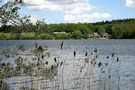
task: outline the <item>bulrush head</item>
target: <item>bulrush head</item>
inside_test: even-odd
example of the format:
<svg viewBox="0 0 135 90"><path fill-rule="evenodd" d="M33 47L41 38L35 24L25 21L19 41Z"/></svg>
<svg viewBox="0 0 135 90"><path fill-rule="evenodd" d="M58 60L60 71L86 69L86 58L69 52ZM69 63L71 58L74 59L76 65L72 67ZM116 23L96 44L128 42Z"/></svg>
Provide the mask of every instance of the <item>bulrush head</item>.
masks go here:
<svg viewBox="0 0 135 90"><path fill-rule="evenodd" d="M119 60L119 58L117 56L116 62L120 61Z"/></svg>
<svg viewBox="0 0 135 90"><path fill-rule="evenodd" d="M94 52L98 53L97 52L97 48L95 48Z"/></svg>
<svg viewBox="0 0 135 90"><path fill-rule="evenodd" d="M53 64L51 67L51 70L55 69L54 68Z"/></svg>
<svg viewBox="0 0 135 90"><path fill-rule="evenodd" d="M102 71L102 73L105 73L105 71Z"/></svg>
<svg viewBox="0 0 135 90"><path fill-rule="evenodd" d="M112 55L113 58L114 54L114 52Z"/></svg>
<svg viewBox="0 0 135 90"><path fill-rule="evenodd" d="M111 78L111 76L110 74L108 78Z"/></svg>
<svg viewBox="0 0 135 90"><path fill-rule="evenodd" d="M42 54L41 58L44 59L44 55Z"/></svg>
<svg viewBox="0 0 135 90"><path fill-rule="evenodd" d="M108 64L109 63L104 64L107 66Z"/></svg>
<svg viewBox="0 0 135 90"><path fill-rule="evenodd" d="M98 58L98 54L96 54L96 58Z"/></svg>
<svg viewBox="0 0 135 90"><path fill-rule="evenodd" d="M63 47L63 42L62 40L61 47L61 51Z"/></svg>
<svg viewBox="0 0 135 90"><path fill-rule="evenodd" d="M55 63L57 63L56 56L54 59Z"/></svg>
<svg viewBox="0 0 135 90"><path fill-rule="evenodd" d="M39 52L43 52L43 47L41 46L39 46L37 50Z"/></svg>
<svg viewBox="0 0 135 90"><path fill-rule="evenodd" d="M100 63L99 61L98 67L101 67L102 65L101 61Z"/></svg>
<svg viewBox="0 0 135 90"><path fill-rule="evenodd" d="M48 61L46 61L45 64L48 65Z"/></svg>
<svg viewBox="0 0 135 90"><path fill-rule="evenodd" d="M61 67L63 63L63 60L60 64Z"/></svg>
<svg viewBox="0 0 135 90"><path fill-rule="evenodd" d="M86 52L85 55L86 56L89 54Z"/></svg>
<svg viewBox="0 0 135 90"><path fill-rule="evenodd" d="M109 57L110 56L105 57L108 59Z"/></svg>
<svg viewBox="0 0 135 90"><path fill-rule="evenodd" d="M93 53L90 54L93 55Z"/></svg>
<svg viewBox="0 0 135 90"><path fill-rule="evenodd" d="M76 52L74 50L74 58L76 56Z"/></svg>
<svg viewBox="0 0 135 90"><path fill-rule="evenodd" d="M89 62L89 58L85 58L85 62L88 63Z"/></svg>

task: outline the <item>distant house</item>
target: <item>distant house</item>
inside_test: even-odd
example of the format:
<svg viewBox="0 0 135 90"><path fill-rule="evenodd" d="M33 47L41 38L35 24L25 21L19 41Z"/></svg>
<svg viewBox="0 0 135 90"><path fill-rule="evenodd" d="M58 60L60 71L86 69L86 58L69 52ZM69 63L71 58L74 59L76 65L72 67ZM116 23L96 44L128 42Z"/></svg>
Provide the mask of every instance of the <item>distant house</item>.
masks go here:
<svg viewBox="0 0 135 90"><path fill-rule="evenodd" d="M98 33L97 32L93 32L93 36L96 38L99 38L100 37Z"/></svg>
<svg viewBox="0 0 135 90"><path fill-rule="evenodd" d="M108 38L109 37L108 33L101 33L101 37L104 38Z"/></svg>

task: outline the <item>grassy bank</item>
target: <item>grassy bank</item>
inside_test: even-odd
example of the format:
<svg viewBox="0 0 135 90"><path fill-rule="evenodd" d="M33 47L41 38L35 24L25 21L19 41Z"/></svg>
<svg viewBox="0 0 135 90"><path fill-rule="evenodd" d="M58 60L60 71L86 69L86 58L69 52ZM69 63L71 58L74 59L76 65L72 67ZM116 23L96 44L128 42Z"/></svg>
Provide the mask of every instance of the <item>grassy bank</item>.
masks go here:
<svg viewBox="0 0 135 90"><path fill-rule="evenodd" d="M75 39L71 37L73 36L70 34L63 34L51 35L46 33L42 33L37 35L37 34L33 32L31 32L23 33L25 32L21 33L6 33L0 32L0 40L47 40L62 39ZM95 39L99 40L103 39L103 40L108 38L88 38L86 39L91 40ZM84 39L83 37L82 39Z"/></svg>
<svg viewBox="0 0 135 90"><path fill-rule="evenodd" d="M0 35L0 40L28 40L41 39L41 40L44 39L53 39L53 36L50 35L45 33L40 34L36 35L36 34L32 32L26 33L5 33L1 32Z"/></svg>

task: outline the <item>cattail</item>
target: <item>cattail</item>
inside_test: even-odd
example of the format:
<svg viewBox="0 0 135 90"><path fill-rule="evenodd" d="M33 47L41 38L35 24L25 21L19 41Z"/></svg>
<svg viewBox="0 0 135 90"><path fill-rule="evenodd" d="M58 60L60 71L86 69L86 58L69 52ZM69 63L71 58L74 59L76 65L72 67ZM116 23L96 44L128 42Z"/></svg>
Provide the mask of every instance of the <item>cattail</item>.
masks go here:
<svg viewBox="0 0 135 90"><path fill-rule="evenodd" d="M98 53L97 52L97 48L95 48L94 52Z"/></svg>
<svg viewBox="0 0 135 90"><path fill-rule="evenodd" d="M60 67L63 63L62 61L60 64Z"/></svg>
<svg viewBox="0 0 135 90"><path fill-rule="evenodd" d="M76 52L74 50L74 58L76 56Z"/></svg>
<svg viewBox="0 0 135 90"><path fill-rule="evenodd" d="M54 67L54 66L52 64L51 69L52 71Z"/></svg>
<svg viewBox="0 0 135 90"><path fill-rule="evenodd" d="M44 52L43 51L43 47L41 46L39 46L37 50L38 51Z"/></svg>
<svg viewBox="0 0 135 90"><path fill-rule="evenodd" d="M63 42L62 40L61 47L61 51L63 47Z"/></svg>
<svg viewBox="0 0 135 90"><path fill-rule="evenodd" d="M93 55L93 53L90 54Z"/></svg>
<svg viewBox="0 0 135 90"><path fill-rule="evenodd" d="M96 58L98 58L98 55L96 55Z"/></svg>
<svg viewBox="0 0 135 90"><path fill-rule="evenodd" d="M118 62L119 60L118 56L116 61Z"/></svg>
<svg viewBox="0 0 135 90"><path fill-rule="evenodd" d="M108 64L109 63L106 63L106 67Z"/></svg>
<svg viewBox="0 0 135 90"><path fill-rule="evenodd" d="M55 63L57 63L56 56L54 59Z"/></svg>
<svg viewBox="0 0 135 90"><path fill-rule="evenodd" d="M105 71L102 71L102 73L105 73Z"/></svg>
<svg viewBox="0 0 135 90"><path fill-rule="evenodd" d="M86 52L85 55L86 56L89 54Z"/></svg>
<svg viewBox="0 0 135 90"><path fill-rule="evenodd" d="M98 67L102 66L102 64L103 63L99 62Z"/></svg>
<svg viewBox="0 0 135 90"><path fill-rule="evenodd" d="M114 54L114 52L112 55L113 58Z"/></svg>
<svg viewBox="0 0 135 90"><path fill-rule="evenodd" d="M110 56L105 57L108 59L109 57Z"/></svg>
<svg viewBox="0 0 135 90"><path fill-rule="evenodd" d="M85 58L85 62L88 63L89 59L87 58Z"/></svg>
<svg viewBox="0 0 135 90"><path fill-rule="evenodd" d="M48 65L48 61L44 62L47 64L45 65Z"/></svg>
<svg viewBox="0 0 135 90"><path fill-rule="evenodd" d="M42 55L41 57L43 60L44 56L44 55Z"/></svg>

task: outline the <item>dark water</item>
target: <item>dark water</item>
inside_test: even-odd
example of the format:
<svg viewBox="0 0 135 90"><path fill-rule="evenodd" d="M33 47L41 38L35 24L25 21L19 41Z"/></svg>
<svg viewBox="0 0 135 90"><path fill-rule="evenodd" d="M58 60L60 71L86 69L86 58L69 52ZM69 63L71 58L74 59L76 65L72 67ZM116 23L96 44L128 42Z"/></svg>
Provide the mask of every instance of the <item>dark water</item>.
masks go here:
<svg viewBox="0 0 135 90"><path fill-rule="evenodd" d="M69 61L73 55L73 52L76 51L78 55L79 54L82 54L86 52L90 52L94 50L94 48L97 48L98 50L99 56L99 60L103 62L106 57L106 56L110 56L110 58L113 52L117 58L118 56L120 60L120 67L121 85L121 90L135 90L135 55L135 40L4 40L0 40L0 49L7 48L14 48L16 45L21 44L26 45L30 48L33 48L36 41L39 45L41 45L48 46L49 50L52 54L52 56L58 56L62 54L63 59L66 58L68 58ZM60 49L60 45L62 41L64 41L64 44L62 52Z"/></svg>

